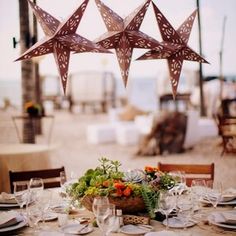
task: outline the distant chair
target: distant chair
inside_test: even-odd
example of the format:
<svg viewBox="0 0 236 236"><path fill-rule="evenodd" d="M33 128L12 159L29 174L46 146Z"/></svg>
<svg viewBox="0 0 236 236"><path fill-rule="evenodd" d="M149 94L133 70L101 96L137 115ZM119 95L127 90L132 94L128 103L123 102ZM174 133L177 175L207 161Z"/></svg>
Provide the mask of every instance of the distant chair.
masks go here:
<svg viewBox="0 0 236 236"><path fill-rule="evenodd" d="M163 172L180 171L181 171L185 172L186 176L186 182L187 186L191 186L192 180L196 179L213 180L214 180L214 163L208 164L166 164L159 162L158 165L159 170Z"/></svg>
<svg viewBox="0 0 236 236"><path fill-rule="evenodd" d="M10 183L10 187L12 194L14 190L14 183L17 182L24 181L28 181L32 178L42 178L44 181L44 188L51 188L60 187L60 172L65 171L65 170L64 166L60 168L50 169L39 170L27 171L23 171L17 172L9 171Z"/></svg>

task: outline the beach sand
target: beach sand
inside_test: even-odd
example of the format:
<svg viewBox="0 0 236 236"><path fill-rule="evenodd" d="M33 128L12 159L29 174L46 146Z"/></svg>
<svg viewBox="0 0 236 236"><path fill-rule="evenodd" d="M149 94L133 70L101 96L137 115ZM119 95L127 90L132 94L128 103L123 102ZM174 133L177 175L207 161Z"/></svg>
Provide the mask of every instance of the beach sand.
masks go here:
<svg viewBox="0 0 236 236"><path fill-rule="evenodd" d="M50 155L52 167L56 167L65 166L68 177L73 172L78 176L82 175L88 168L94 168L99 164L98 159L103 156L113 160L119 160L122 164L122 170L137 168L143 169L146 165L156 166L158 162L169 163L180 163L203 164L215 163L215 180L223 182L225 188L232 187L236 187L236 154L225 154L222 158L221 154L222 149L220 137L202 140L192 149L180 154L175 154L160 156L147 157L136 156L137 146L122 146L115 143L95 145L89 144L86 139L86 129L89 124L108 123L108 116L105 114L95 114L88 112L84 114L72 114L64 110L54 112L55 117L51 141L51 145L56 145L55 149ZM15 129L11 117L12 113L1 112L0 117L0 130L1 134L0 143L7 143L20 142L17 138ZM45 135L38 141L42 142L46 140Z"/></svg>

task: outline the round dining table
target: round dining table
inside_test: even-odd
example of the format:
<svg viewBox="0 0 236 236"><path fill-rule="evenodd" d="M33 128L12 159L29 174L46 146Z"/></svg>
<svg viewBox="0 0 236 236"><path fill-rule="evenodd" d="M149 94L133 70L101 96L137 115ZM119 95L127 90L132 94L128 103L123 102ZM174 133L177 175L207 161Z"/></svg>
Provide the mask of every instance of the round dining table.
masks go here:
<svg viewBox="0 0 236 236"><path fill-rule="evenodd" d="M236 235L236 229L232 230L227 229L218 227L209 223L208 219L208 215L214 212L219 211L225 211L232 210L236 211L232 206L220 206L215 209L209 205L207 206L202 206L198 213L204 215L200 220L196 221L196 224L191 227L189 227L185 230L182 228L178 229L172 228L168 229L176 233L172 235L181 236L187 235L196 236L209 236L226 235L231 236ZM67 226L71 224L78 224L80 220L85 218L90 220L90 227L93 229L86 235L97 236L103 235L101 231L98 227L93 227L92 224L95 218L93 213L83 208L84 209L75 209L68 214L67 217L68 221L66 223ZM45 222L45 223L40 222L36 235L44 236L53 235L51 236L70 235L75 235L73 234L66 234L63 232L63 228L60 224L58 219L55 219L54 220ZM51 202L51 206L56 206L61 203L67 201L61 196L61 192L60 187L52 190ZM159 232L165 230L165 226L160 222L155 220L151 220L149 224L153 227L152 232ZM26 226L16 231L15 231L13 235L32 235L32 228ZM129 235L119 232L117 233L110 233L109 236L122 236ZM66 214L64 213L58 213L58 218L59 218L61 214ZM23 214L27 212L23 209ZM169 236L166 233L165 236ZM0 209L0 211L4 209ZM158 236L160 234L156 234Z"/></svg>

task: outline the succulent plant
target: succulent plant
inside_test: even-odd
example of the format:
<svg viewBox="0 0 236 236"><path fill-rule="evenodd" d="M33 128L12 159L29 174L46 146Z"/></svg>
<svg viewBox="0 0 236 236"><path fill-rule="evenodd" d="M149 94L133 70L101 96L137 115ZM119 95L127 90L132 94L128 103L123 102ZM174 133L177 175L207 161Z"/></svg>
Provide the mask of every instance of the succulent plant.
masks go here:
<svg viewBox="0 0 236 236"><path fill-rule="evenodd" d="M123 180L127 182L139 183L145 180L145 172L143 170L137 169L133 169L135 170L130 170L126 172L124 172L124 175Z"/></svg>

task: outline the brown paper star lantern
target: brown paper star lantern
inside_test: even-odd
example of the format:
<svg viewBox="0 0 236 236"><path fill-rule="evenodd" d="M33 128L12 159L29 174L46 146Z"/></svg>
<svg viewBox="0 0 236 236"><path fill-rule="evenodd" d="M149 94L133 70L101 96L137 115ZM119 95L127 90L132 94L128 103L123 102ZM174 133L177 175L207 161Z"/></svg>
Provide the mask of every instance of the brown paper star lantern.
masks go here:
<svg viewBox="0 0 236 236"><path fill-rule="evenodd" d="M55 59L62 83L64 94L66 91L66 87L68 75L68 71L70 55L70 51L83 52L98 52L105 53L110 52L106 49L105 49L89 40L75 33L77 29L86 8L89 0L85 0L79 7L67 20L62 22L62 23L48 13L29 0L28 1L33 11L45 34L45 37L40 41L35 44L30 48L22 55L15 61L29 59L47 54L53 53Z"/></svg>
<svg viewBox="0 0 236 236"><path fill-rule="evenodd" d="M147 0L139 7L124 19L122 18L103 3L99 0L95 0L96 3L108 31L98 39L94 41L106 49L115 49L121 72L122 78L126 87L128 79L130 65L133 51L134 48L144 48L148 49L158 47L160 46L160 43L156 40L150 37L139 30L151 0Z"/></svg>
<svg viewBox="0 0 236 236"><path fill-rule="evenodd" d="M168 64L173 95L174 99L176 97L178 85L183 63L184 60L195 61L201 63L208 63L207 61L194 51L187 45L192 28L197 13L196 9L184 22L176 31L157 7L153 2L152 2L156 18L160 31L163 40L164 41L160 43L170 50L161 51L153 49L149 51L136 60L160 59L168 59Z"/></svg>

